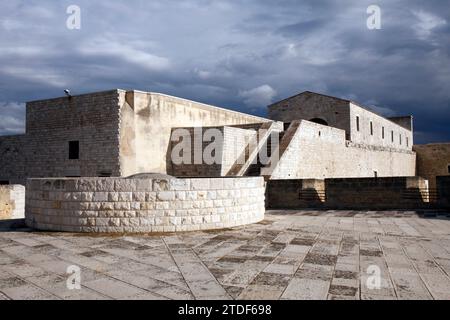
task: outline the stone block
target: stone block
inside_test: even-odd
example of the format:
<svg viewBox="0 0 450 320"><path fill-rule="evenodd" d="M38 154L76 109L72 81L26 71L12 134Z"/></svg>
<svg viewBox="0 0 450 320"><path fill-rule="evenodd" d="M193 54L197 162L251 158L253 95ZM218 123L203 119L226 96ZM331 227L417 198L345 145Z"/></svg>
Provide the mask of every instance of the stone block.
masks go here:
<svg viewBox="0 0 450 320"><path fill-rule="evenodd" d="M77 181L76 189L79 191L86 191L91 192L96 190L96 180L81 179Z"/></svg>
<svg viewBox="0 0 450 320"><path fill-rule="evenodd" d="M111 192L115 190L115 181L116 180L108 178L110 179L100 179L96 181L96 185L95 190L98 191L107 192Z"/></svg>
<svg viewBox="0 0 450 320"><path fill-rule="evenodd" d="M136 179L136 191L143 192L151 192L153 189L153 180L149 179Z"/></svg>
<svg viewBox="0 0 450 320"><path fill-rule="evenodd" d="M106 192L94 192L93 197L93 201L98 202L104 202L108 201L108 193ZM81 198L81 194L80 192L80 196Z"/></svg>
<svg viewBox="0 0 450 320"><path fill-rule="evenodd" d="M205 178L203 179L192 179L190 180L191 186L191 190L208 190L210 187L210 179Z"/></svg>
<svg viewBox="0 0 450 320"><path fill-rule="evenodd" d="M162 191L157 193L157 200L162 201L171 201L175 200L175 192L171 191Z"/></svg>
<svg viewBox="0 0 450 320"><path fill-rule="evenodd" d="M118 201L121 202L131 202L133 198L133 196L132 192L119 192L118 195Z"/></svg>
<svg viewBox="0 0 450 320"><path fill-rule="evenodd" d="M137 191L136 188L137 190L136 180L130 179L116 179L115 182L115 187L114 187L116 192L132 192Z"/></svg>

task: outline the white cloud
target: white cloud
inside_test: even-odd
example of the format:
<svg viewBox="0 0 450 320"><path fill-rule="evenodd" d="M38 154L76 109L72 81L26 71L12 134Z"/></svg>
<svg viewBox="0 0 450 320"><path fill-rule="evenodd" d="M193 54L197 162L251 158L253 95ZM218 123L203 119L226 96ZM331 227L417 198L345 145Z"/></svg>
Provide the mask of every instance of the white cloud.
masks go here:
<svg viewBox="0 0 450 320"><path fill-rule="evenodd" d="M0 73L23 80L55 87L68 86L68 77L66 77L51 68L47 69L40 67L27 67L9 66L1 68Z"/></svg>
<svg viewBox="0 0 450 320"><path fill-rule="evenodd" d="M266 84L249 90L240 91L239 96L243 98L245 104L252 107L259 107L263 108L270 104L273 100L272 99L276 96L277 92L269 85Z"/></svg>
<svg viewBox="0 0 450 320"><path fill-rule="evenodd" d="M0 102L0 115L1 113L0 122L0 135L8 135L24 133L25 131L25 104L16 102Z"/></svg>
<svg viewBox="0 0 450 320"><path fill-rule="evenodd" d="M416 34L419 39L424 40L428 39L432 33L433 29L437 27L445 25L448 22L440 17L424 11L420 10L421 11L413 11L414 16L418 19L418 23L414 24L413 29L415 30Z"/></svg>
<svg viewBox="0 0 450 320"><path fill-rule="evenodd" d="M207 80L207 79L211 78L212 74L210 71L205 70L195 69L194 72L199 78L203 80Z"/></svg>
<svg viewBox="0 0 450 320"><path fill-rule="evenodd" d="M135 43L132 42L126 43L115 41L107 38L98 38L91 40L84 44L79 49L80 53L87 56L94 56L98 57L105 56L112 56L134 64L142 68L152 71L162 71L168 69L170 65L169 59L165 57L161 57L151 53L147 52L147 48L142 49L134 47Z"/></svg>

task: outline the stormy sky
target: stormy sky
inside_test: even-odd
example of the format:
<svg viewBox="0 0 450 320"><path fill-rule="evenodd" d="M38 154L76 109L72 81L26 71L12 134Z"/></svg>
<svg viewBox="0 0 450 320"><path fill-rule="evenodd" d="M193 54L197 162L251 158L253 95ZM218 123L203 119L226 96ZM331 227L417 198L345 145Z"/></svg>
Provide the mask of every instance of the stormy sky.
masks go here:
<svg viewBox="0 0 450 320"><path fill-rule="evenodd" d="M268 104L306 90L314 91L351 99L366 105L386 116L413 114L415 118L416 143L450 141L450 1L386 0L371 1L359 0L328 1L322 0L254 0L129 0L69 1L39 0L3 0L0 15L0 135L24 132L24 101L62 96L64 88L70 88L73 94L118 88L160 92L264 116ZM81 29L69 30L66 25L69 5L77 5L81 10ZM367 28L368 5L377 5L381 10L381 30Z"/></svg>

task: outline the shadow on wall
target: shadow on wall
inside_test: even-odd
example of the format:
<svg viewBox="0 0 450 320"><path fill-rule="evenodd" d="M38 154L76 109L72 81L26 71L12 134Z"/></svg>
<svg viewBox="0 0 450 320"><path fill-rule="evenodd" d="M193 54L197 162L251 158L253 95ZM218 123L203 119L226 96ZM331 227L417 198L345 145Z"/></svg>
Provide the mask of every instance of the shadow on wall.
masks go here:
<svg viewBox="0 0 450 320"><path fill-rule="evenodd" d="M367 210L412 209L450 209L450 177L436 177L439 182L437 192L431 195L428 186L428 181L420 177L389 177L387 178L351 178L316 180L268 180L266 192L266 204L269 209L291 208L300 209L309 208Z"/></svg>

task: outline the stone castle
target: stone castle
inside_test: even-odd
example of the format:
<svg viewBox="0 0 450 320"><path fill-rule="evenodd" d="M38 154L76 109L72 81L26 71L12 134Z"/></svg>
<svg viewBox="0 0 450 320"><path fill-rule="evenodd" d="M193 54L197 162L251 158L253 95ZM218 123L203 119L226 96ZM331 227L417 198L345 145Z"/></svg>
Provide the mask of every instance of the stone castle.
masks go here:
<svg viewBox="0 0 450 320"><path fill-rule="evenodd" d="M271 179L416 176L416 154L413 150L413 125L411 116L391 118L385 118L354 102L311 92L302 93L269 106L269 115L267 119L161 94L136 91L114 90L76 96L29 102L26 110L26 133L22 135L0 137L0 180L4 183L25 183L26 178L39 177L68 177L127 176L144 172L165 173L177 176L230 176L263 175ZM221 164L208 166L204 164L186 165L175 165L170 161L171 133L176 128L191 128L195 127L215 127L223 133ZM268 170L262 166L255 165L251 150L246 163L236 166L236 156L245 151L249 138L264 129L265 135L260 137L257 148L267 147L272 133L277 133L279 138L280 158L277 165ZM227 152L231 146L235 149L233 154Z"/></svg>
<svg viewBox="0 0 450 320"><path fill-rule="evenodd" d="M409 208L416 208L430 202L432 190L439 189L440 198L447 205L448 177L450 170L450 144L413 145L413 116L386 118L352 101L311 92L304 92L268 106L268 119L158 93L118 90L29 102L26 107L26 134L0 137L0 185L27 185L25 207L28 225L47 230L110 232L121 231L185 231L229 227L260 221L264 216L264 200L268 207L318 207ZM205 161L184 163L174 162L173 155L181 141L188 141L190 148L182 150L181 155L191 159L209 149L205 139L208 129L220 133L222 139L215 141L214 155L221 161L210 163ZM23 207L24 189L16 186L3 186L0 193L7 199L0 203L0 211L11 212ZM142 177L142 173L161 174L157 176ZM130 177L127 183L120 177ZM262 153L269 161L263 161Z"/></svg>

